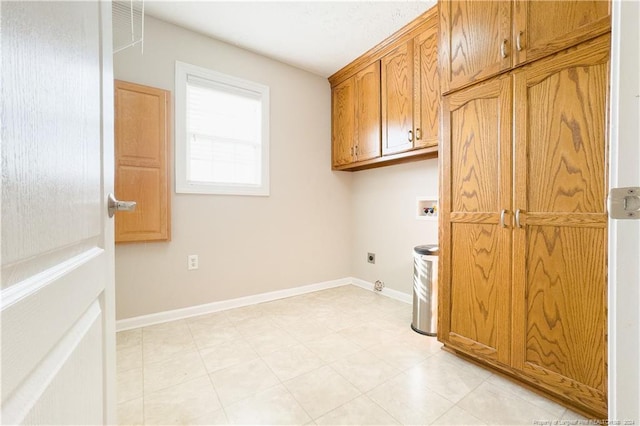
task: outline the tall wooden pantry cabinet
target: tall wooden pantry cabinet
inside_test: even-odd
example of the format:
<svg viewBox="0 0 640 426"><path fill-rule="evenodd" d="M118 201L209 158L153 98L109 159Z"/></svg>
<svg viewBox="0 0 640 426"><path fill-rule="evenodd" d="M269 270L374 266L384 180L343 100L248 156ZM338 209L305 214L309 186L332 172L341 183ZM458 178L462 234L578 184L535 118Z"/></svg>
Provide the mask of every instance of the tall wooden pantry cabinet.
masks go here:
<svg viewBox="0 0 640 426"><path fill-rule="evenodd" d="M484 74L472 72L470 67L444 65L443 136L441 151L440 319L439 336L445 347L487 365L589 416L607 418L607 217L606 210L607 176L609 67L610 45L607 2L546 2L551 13L566 14L566 27L560 33L522 25L521 9L528 10L538 28L545 23L536 1L493 2L445 1L441 3L443 40L441 60L452 63L464 31L449 22L450 12L464 10L467 19L456 21L475 34L497 26L481 26L472 16L485 19L487 10L502 9L500 19L513 18L513 32L506 45L520 37L520 43L502 60L516 55L527 46L538 46L521 64L516 58L503 67L497 65ZM545 45L536 44L534 34L558 34ZM493 50L495 34L486 34L487 47ZM549 25L556 25L562 15L548 18Z"/></svg>

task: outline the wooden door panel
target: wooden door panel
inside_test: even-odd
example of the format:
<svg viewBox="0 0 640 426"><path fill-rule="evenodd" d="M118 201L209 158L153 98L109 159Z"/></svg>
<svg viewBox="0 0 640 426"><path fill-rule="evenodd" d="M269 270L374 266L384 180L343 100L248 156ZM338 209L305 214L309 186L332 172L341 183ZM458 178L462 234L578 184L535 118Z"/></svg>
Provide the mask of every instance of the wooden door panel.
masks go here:
<svg viewBox="0 0 640 426"><path fill-rule="evenodd" d="M498 144L500 128L497 113L499 106L495 98L483 98L470 101L451 113L451 139L458 142L451 144L452 166L452 185L456 190L451 194L452 202L452 212L500 212L499 173L499 148Z"/></svg>
<svg viewBox="0 0 640 426"><path fill-rule="evenodd" d="M527 268L525 319L526 338L524 362L546 369L602 392L606 392L606 288L602 285L606 280L606 230L562 227L548 227L530 226L527 230Z"/></svg>
<svg viewBox="0 0 640 426"><path fill-rule="evenodd" d="M509 255L502 241L500 228L494 225L482 225L457 223L452 225L451 285L450 289L451 299L450 313L451 317L450 333L469 339L471 343L465 349L469 351L479 350L484 355L497 360L497 350L500 346L498 336L508 323L507 312L504 308L504 293L509 283L504 279L503 266Z"/></svg>
<svg viewBox="0 0 640 426"><path fill-rule="evenodd" d="M169 112L170 92L156 88L115 80L115 180L116 194L120 199L137 201L137 206L134 212L120 213L115 216L115 242L158 241L170 240L170 190L168 165L169 157Z"/></svg>
<svg viewBox="0 0 640 426"><path fill-rule="evenodd" d="M446 97L443 103L442 180L441 218L440 319L439 338L448 345L476 356L505 364L509 363L509 326L511 229L501 226L501 210L509 211L511 199L511 86L509 77L500 77L484 83L461 90Z"/></svg>
<svg viewBox="0 0 640 426"><path fill-rule="evenodd" d="M516 146L514 208L521 211L521 228L516 228L514 234L513 365L539 384L573 401L587 411L606 416L607 390L607 227L606 205L607 183L607 115L609 76L609 36L606 35L514 71L514 90L516 105L514 137Z"/></svg>
<svg viewBox="0 0 640 426"><path fill-rule="evenodd" d="M381 156L381 122L380 99L380 62L377 61L356 74L355 79L357 104L356 109L356 116L357 128L355 152L357 161L365 160Z"/></svg>
<svg viewBox="0 0 640 426"><path fill-rule="evenodd" d="M413 42L407 42L382 58L381 64L382 68L382 144L382 154L386 155L413 149Z"/></svg>
<svg viewBox="0 0 640 426"><path fill-rule="evenodd" d="M511 56L509 52L511 48L511 1L504 1L445 0L440 3L441 58L442 74L441 79L442 91L446 92L486 78L496 74L511 67ZM501 45L506 39L506 58L501 55Z"/></svg>
<svg viewBox="0 0 640 426"><path fill-rule="evenodd" d="M337 166L352 163L352 155L351 151L355 134L355 82L354 78L350 78L334 88L332 92L332 166Z"/></svg>
<svg viewBox="0 0 640 426"><path fill-rule="evenodd" d="M415 147L425 147L437 145L439 140L440 93L440 85L438 61L438 30L437 21L431 26L424 30L414 41L414 107Z"/></svg>
<svg viewBox="0 0 640 426"><path fill-rule="evenodd" d="M611 24L611 5L609 0L566 0L546 1L514 0L514 43L518 43L516 38L520 37L521 50L514 49L516 57L515 64L534 60L587 40L610 30Z"/></svg>
<svg viewBox="0 0 640 426"><path fill-rule="evenodd" d="M608 65L604 62L589 66L577 64L550 75L542 81L534 81L527 89L527 121L532 124L528 128L528 161L526 167L531 178L528 187L528 211L543 212L604 213L605 147L606 138Z"/></svg>

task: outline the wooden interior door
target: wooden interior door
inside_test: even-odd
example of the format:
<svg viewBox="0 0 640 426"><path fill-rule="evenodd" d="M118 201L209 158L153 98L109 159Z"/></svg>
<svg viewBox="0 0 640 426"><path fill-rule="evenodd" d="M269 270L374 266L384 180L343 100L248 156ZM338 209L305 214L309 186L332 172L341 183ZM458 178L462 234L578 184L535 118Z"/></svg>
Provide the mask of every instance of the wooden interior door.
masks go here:
<svg viewBox="0 0 640 426"><path fill-rule="evenodd" d="M441 39L440 48L442 73L441 77L442 91L446 92L497 74L510 68L512 64L511 51L511 2L504 0L485 1L469 0L444 0L439 3L440 11L440 23Z"/></svg>
<svg viewBox="0 0 640 426"><path fill-rule="evenodd" d="M381 129L380 90L380 61L376 61L359 72L355 76L356 98L356 126L357 130L355 140L355 151L356 161L360 161L380 157L381 153Z"/></svg>
<svg viewBox="0 0 640 426"><path fill-rule="evenodd" d="M438 45L439 35L437 19L431 19L431 24L418 36L414 40L414 130L415 140L414 147L418 148L438 145L439 135L440 83L438 61Z"/></svg>
<svg viewBox="0 0 640 426"><path fill-rule="evenodd" d="M611 2L607 0L560 0L548 1L514 0L514 19L513 32L515 64L533 60L574 45L610 30L611 26Z"/></svg>
<svg viewBox="0 0 640 426"><path fill-rule="evenodd" d="M110 2L8 2L2 4L2 95L0 99L2 114L2 201L1 302L2 424L115 424L115 322L113 221L107 217L107 194L113 190L113 88Z"/></svg>
<svg viewBox="0 0 640 426"><path fill-rule="evenodd" d="M515 191L514 208L521 210L514 234L513 365L541 384L575 402L585 409L606 418L607 408L607 159L609 64L609 49L610 39L608 35L514 71L515 115Z"/></svg>
<svg viewBox="0 0 640 426"><path fill-rule="evenodd" d="M413 42L404 43L382 58L381 62L382 72L382 83L381 87L382 95L382 154L386 155L406 151L412 149L414 140L413 127Z"/></svg>
<svg viewBox="0 0 640 426"><path fill-rule="evenodd" d="M510 352L510 285L511 228L508 222L511 199L511 126L512 100L510 76L503 76L462 90L445 97L443 104L442 181L442 194L449 194L448 199L441 200L440 271L439 339L449 346L490 361L508 364Z"/></svg>
<svg viewBox="0 0 640 426"><path fill-rule="evenodd" d="M169 114L170 92L157 88L116 80L115 85L115 182L116 192L121 199L137 201L136 211L118 214L115 219L115 242L166 241L170 240L170 188L168 163L169 155Z"/></svg>
<svg viewBox="0 0 640 426"><path fill-rule="evenodd" d="M355 78L351 77L333 88L332 93L332 165L336 167L353 162L353 148L355 133Z"/></svg>

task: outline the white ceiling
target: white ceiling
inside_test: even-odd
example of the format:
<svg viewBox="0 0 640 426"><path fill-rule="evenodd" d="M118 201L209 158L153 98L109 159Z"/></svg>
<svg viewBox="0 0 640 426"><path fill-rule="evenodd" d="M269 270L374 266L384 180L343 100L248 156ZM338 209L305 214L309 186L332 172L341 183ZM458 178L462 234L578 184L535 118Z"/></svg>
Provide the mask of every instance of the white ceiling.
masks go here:
<svg viewBox="0 0 640 426"><path fill-rule="evenodd" d="M437 0L371 1L367 0L355 1L166 1L146 0L145 5L145 14L155 17L309 71L324 77L329 76L383 40L435 4Z"/></svg>

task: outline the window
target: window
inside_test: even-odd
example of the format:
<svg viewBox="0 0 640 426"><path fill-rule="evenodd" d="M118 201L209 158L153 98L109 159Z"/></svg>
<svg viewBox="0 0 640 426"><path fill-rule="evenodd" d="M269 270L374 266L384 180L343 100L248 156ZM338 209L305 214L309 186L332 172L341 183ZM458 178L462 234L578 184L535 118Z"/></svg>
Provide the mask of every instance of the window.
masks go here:
<svg viewBox="0 0 640 426"><path fill-rule="evenodd" d="M176 193L189 193L251 195L269 195L269 87L184 63L176 62Z"/></svg>

